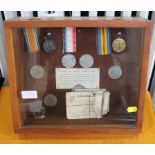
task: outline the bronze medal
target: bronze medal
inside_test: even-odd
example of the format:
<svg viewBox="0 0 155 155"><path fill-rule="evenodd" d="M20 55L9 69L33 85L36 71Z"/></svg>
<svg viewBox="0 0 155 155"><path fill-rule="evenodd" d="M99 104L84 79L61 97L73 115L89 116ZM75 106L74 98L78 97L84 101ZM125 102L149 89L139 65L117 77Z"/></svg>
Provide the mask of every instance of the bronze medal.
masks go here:
<svg viewBox="0 0 155 155"><path fill-rule="evenodd" d="M120 38L118 38L114 40L112 44L113 49L114 51L120 53L118 52L123 52L124 51L126 47L126 43L124 39Z"/></svg>

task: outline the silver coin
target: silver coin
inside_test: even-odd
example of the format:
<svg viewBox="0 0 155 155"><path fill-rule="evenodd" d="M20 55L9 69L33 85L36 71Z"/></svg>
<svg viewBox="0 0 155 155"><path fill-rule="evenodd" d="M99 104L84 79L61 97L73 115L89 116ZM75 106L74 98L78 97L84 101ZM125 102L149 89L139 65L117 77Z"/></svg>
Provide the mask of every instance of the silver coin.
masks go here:
<svg viewBox="0 0 155 155"><path fill-rule="evenodd" d="M108 71L108 74L111 79L117 79L121 77L122 75L122 70L120 66L115 65L111 67L110 67Z"/></svg>
<svg viewBox="0 0 155 155"><path fill-rule="evenodd" d="M85 68L89 68L93 66L94 62L94 60L92 56L88 54L85 54L81 56L80 59L79 64L80 62L81 67Z"/></svg>
<svg viewBox="0 0 155 155"><path fill-rule="evenodd" d="M47 106L52 107L56 106L57 102L57 97L53 94L47 94L44 98L44 104Z"/></svg>
<svg viewBox="0 0 155 155"><path fill-rule="evenodd" d="M76 64L76 59L74 55L70 54L67 54L63 56L61 62L64 67L69 68L73 68Z"/></svg>
<svg viewBox="0 0 155 155"><path fill-rule="evenodd" d="M75 85L72 89L72 91L76 91L76 89L84 89L86 88L82 85L78 84L79 85Z"/></svg>
<svg viewBox="0 0 155 155"><path fill-rule="evenodd" d="M30 75L35 79L41 79L44 75L44 68L39 65L35 65L31 67L30 71Z"/></svg>

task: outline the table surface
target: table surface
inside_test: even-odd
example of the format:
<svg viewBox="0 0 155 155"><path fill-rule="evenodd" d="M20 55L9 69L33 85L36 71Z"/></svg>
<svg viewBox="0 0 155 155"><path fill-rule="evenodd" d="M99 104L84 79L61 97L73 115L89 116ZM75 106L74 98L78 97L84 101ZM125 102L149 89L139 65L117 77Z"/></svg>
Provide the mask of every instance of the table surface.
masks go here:
<svg viewBox="0 0 155 155"><path fill-rule="evenodd" d="M18 134L14 134L12 124L12 117L10 104L9 87L3 87L1 91L0 92L0 143L27 143L25 144L32 143L55 143L59 144L69 143L67 144L76 143L76 144L83 143L89 143L94 144L98 143L102 144L107 143L133 143L155 143L155 115L153 110L153 106L151 98L149 92L146 93L146 97L144 109L144 117L142 131L140 134L132 136L132 137L128 135L109 135L104 137L106 138L97 138L89 139L91 138L84 139L80 138L76 139L31 139L23 140L25 139L20 139Z"/></svg>

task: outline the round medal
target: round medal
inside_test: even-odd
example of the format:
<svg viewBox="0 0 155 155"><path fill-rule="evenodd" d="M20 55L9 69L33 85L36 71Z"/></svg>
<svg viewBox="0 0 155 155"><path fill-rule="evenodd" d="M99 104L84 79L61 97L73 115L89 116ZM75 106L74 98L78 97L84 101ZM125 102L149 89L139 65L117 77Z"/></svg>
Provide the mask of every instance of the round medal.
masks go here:
<svg viewBox="0 0 155 155"><path fill-rule="evenodd" d="M114 51L119 53L120 52L124 51L126 47L126 43L124 39L120 38L118 38L114 40L112 44L113 49Z"/></svg>
<svg viewBox="0 0 155 155"><path fill-rule="evenodd" d="M44 75L44 68L39 65L35 65L31 67L30 70L30 75L35 79L41 79Z"/></svg>
<svg viewBox="0 0 155 155"><path fill-rule="evenodd" d="M44 104L49 107L53 107L56 106L57 102L57 97L53 94L47 94L44 98Z"/></svg>
<svg viewBox="0 0 155 155"><path fill-rule="evenodd" d="M108 74L111 79L117 79L121 77L122 75L122 70L120 66L113 65L115 66L110 67L108 71Z"/></svg>
<svg viewBox="0 0 155 155"><path fill-rule="evenodd" d="M44 41L43 42L43 50L48 53L50 53L56 50L57 46L56 47L56 42L53 40L52 35L50 32L48 33L47 33Z"/></svg>
<svg viewBox="0 0 155 155"><path fill-rule="evenodd" d="M89 68L93 66L94 62L94 60L92 56L88 54L85 54L81 56L80 59L79 64L80 62L81 67L85 68Z"/></svg>
<svg viewBox="0 0 155 155"><path fill-rule="evenodd" d="M54 40L50 40L48 39L44 41L43 44L43 50L48 53L52 52L56 50L56 44Z"/></svg>
<svg viewBox="0 0 155 155"><path fill-rule="evenodd" d="M61 62L64 67L69 68L73 68L76 64L76 59L74 55L70 54L67 54L63 56Z"/></svg>

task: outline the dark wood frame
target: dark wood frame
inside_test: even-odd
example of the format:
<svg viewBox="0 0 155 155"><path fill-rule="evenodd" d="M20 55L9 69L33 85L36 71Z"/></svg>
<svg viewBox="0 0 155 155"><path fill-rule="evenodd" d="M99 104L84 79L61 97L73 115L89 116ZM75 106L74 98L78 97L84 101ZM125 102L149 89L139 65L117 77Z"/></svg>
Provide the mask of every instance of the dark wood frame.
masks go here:
<svg viewBox="0 0 155 155"><path fill-rule="evenodd" d="M55 138L64 138L93 137L104 137L106 133L121 134L131 134L129 133L135 134L140 132L142 128L143 116L144 103L145 99L146 87L147 73L149 53L150 42L151 30L151 22L147 20L140 18L116 18L116 17L112 19L107 17L107 18L101 17L103 18L97 17L75 17L69 17L65 18L41 18L43 19L37 18L27 19L19 18L8 20L4 22L5 34L6 47L7 55L7 59L9 78L11 100L13 119L13 126L16 133L24 134L24 138L28 137L32 137L41 138L39 137L49 138L49 136ZM144 39L144 43L142 59L141 65L140 86L139 101L137 117L137 124L135 128L106 128L102 129L98 128L74 129L63 129L59 128L55 129L48 128L21 128L21 119L19 107L19 102L17 98L17 86L15 62L15 58L13 44L13 39L12 28L21 28L24 27L110 27L117 28L121 27L128 28L145 28Z"/></svg>

